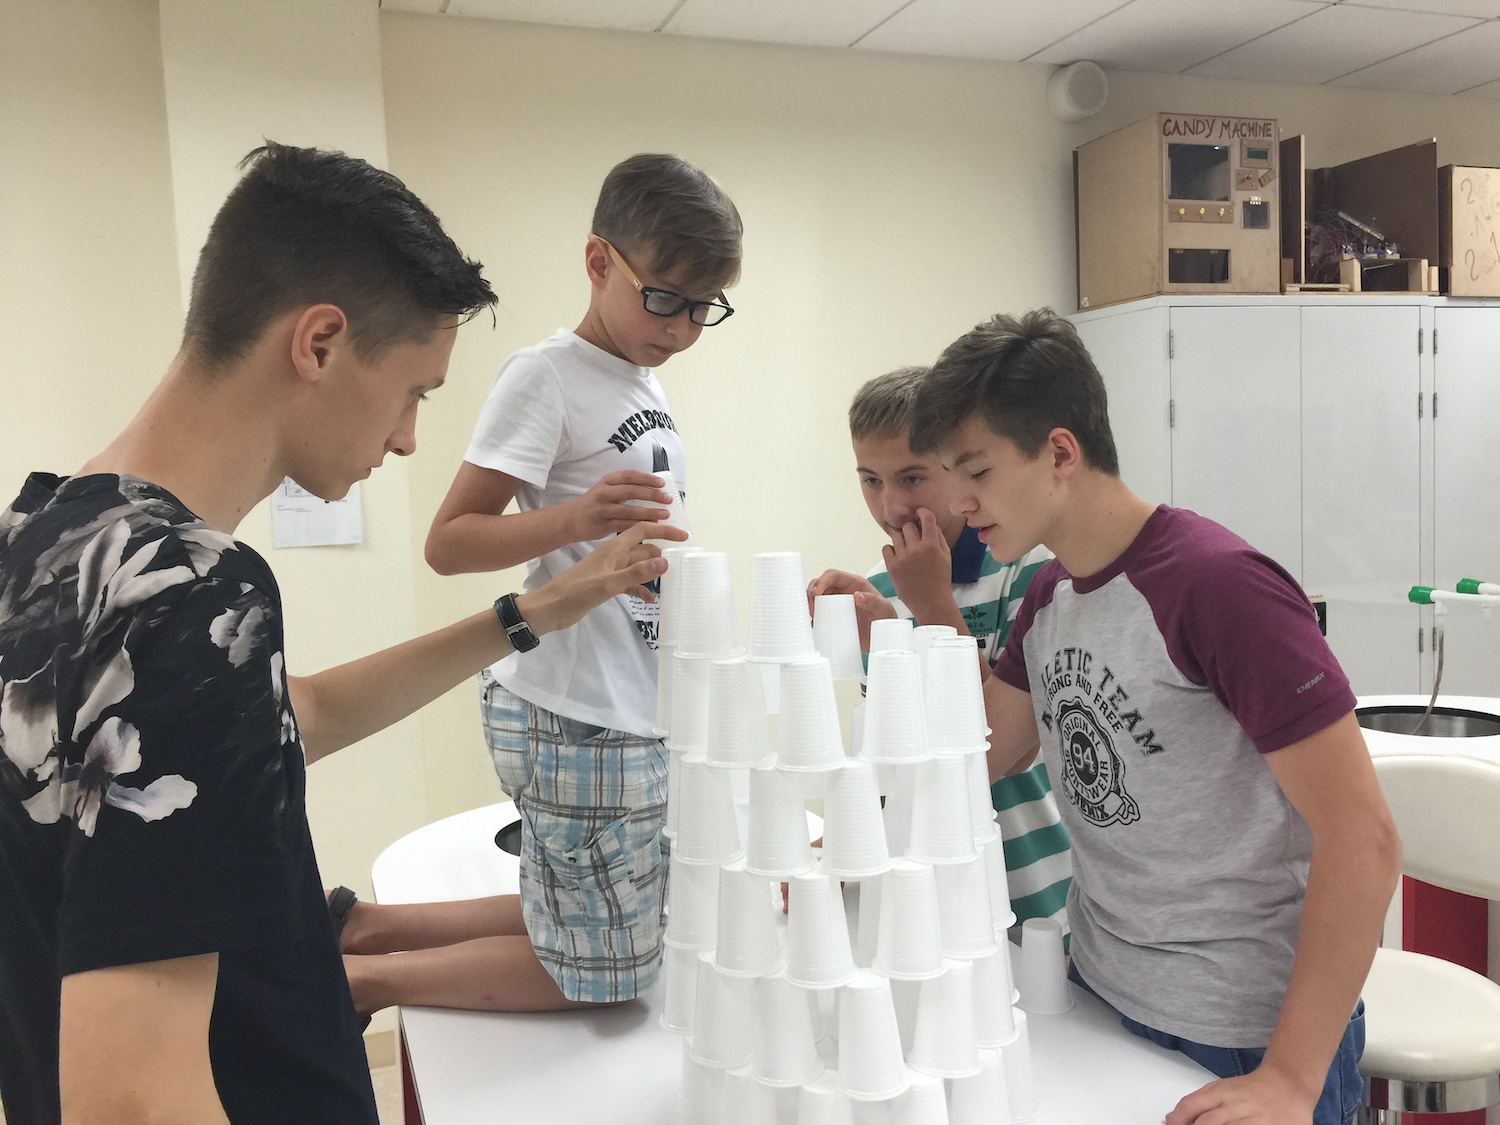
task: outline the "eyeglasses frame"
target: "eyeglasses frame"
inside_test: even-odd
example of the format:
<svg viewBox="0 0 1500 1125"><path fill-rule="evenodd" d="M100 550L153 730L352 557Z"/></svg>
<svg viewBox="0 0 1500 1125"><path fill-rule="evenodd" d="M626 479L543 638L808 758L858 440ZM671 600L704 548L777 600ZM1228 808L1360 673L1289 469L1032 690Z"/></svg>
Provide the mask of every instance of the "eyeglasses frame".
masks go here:
<svg viewBox="0 0 1500 1125"><path fill-rule="evenodd" d="M672 290L644 285L620 253L606 238L595 235L605 247L612 260L616 263L642 296L643 307L649 314L669 319L687 312L690 322L700 328L718 326L736 312L720 291L718 300L694 300ZM648 303L650 294L662 294L678 299L682 304L672 313L659 313L649 307ZM693 312L697 307L717 308L726 310L722 317L710 325L693 320Z"/></svg>

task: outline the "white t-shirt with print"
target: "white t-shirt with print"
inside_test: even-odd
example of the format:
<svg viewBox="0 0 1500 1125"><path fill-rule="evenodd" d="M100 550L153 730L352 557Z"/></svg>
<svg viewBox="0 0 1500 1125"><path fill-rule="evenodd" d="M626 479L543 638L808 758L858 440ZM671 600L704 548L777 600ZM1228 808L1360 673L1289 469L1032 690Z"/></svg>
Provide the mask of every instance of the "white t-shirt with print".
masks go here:
<svg viewBox="0 0 1500 1125"><path fill-rule="evenodd" d="M670 473L685 501L685 453L660 385L652 371L605 352L564 328L538 345L518 350L504 363L480 414L464 460L478 466L503 472L522 481L515 498L519 511L531 511L578 498L607 474L624 470ZM622 594L590 612L575 626L546 635L532 652L512 654L490 668L496 679L516 695L550 711L575 720L648 737L656 728L656 605ZM530 562L524 589L533 590L576 563L603 541L571 543Z"/></svg>

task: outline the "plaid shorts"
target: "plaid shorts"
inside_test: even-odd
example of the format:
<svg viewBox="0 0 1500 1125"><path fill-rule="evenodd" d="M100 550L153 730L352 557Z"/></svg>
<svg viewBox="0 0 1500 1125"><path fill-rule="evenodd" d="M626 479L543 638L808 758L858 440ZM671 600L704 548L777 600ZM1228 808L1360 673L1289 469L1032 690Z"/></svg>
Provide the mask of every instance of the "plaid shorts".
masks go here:
<svg viewBox="0 0 1500 1125"><path fill-rule="evenodd" d="M522 815L520 894L524 921L539 960L567 998L603 1004L638 997L655 982L660 964L669 841L662 834L667 788L667 753L661 741L572 720L518 698L486 673L480 673L483 729L501 783Z"/></svg>

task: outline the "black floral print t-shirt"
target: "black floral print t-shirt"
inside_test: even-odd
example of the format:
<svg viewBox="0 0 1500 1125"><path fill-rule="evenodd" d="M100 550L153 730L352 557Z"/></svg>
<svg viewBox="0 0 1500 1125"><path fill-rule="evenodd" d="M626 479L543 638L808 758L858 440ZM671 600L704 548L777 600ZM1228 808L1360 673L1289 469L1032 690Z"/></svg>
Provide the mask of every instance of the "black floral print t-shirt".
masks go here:
<svg viewBox="0 0 1500 1125"><path fill-rule="evenodd" d="M61 978L82 971L216 952L221 958L209 1039L215 1083L233 1123L373 1123L377 1121L363 1044L323 896L306 817L303 748L287 692L279 595L271 570L255 552L197 519L166 491L139 479L100 474L70 479L35 473L0 519L0 1089L7 1125L54 1125L58 1120L58 1027Z"/></svg>

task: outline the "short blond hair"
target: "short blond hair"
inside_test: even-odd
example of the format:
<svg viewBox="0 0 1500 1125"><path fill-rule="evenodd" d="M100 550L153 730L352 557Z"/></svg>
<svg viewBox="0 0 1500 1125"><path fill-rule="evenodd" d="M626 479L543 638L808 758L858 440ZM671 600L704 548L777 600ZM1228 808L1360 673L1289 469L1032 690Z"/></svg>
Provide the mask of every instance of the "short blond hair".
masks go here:
<svg viewBox="0 0 1500 1125"><path fill-rule="evenodd" d="M912 406L918 389L931 369L925 366L906 366L869 380L857 391L848 412L851 437L856 440L872 436L907 435Z"/></svg>

